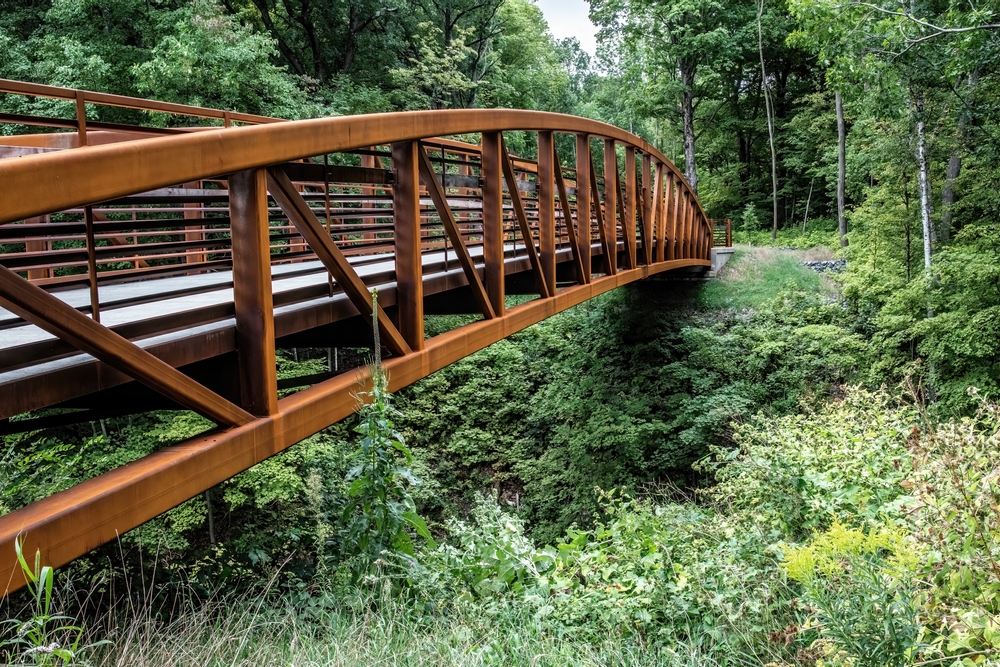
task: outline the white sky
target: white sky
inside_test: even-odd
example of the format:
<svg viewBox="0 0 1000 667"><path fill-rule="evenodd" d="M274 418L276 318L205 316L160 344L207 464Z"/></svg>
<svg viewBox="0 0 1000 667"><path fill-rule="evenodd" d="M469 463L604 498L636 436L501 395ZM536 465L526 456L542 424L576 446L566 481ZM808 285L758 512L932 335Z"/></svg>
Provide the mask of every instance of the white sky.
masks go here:
<svg viewBox="0 0 1000 667"><path fill-rule="evenodd" d="M597 27L589 21L589 3L585 0L536 0L537 5L542 10L551 32L559 40L567 37L575 37L579 40L581 47L593 57L596 51L596 39Z"/></svg>

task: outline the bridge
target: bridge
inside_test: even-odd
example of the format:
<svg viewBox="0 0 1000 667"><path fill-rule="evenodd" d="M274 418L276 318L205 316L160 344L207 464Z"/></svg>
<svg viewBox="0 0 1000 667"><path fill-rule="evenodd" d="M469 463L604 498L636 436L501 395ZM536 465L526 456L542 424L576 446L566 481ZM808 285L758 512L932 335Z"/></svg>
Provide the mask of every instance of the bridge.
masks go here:
<svg viewBox="0 0 1000 667"><path fill-rule="evenodd" d="M680 172L662 153L638 136L593 120L551 113L479 109L394 113L293 121L0 79L0 93L48 98L68 109L62 118L0 114L0 123L16 132L0 138L0 430L13 433L157 409L191 409L217 424L217 428L0 517L0 591L23 586L12 545L19 538L48 565L60 566L344 418L356 410L355 394L364 377L357 368L277 381L276 349L371 347L377 320L391 390L398 390L525 327L619 286L668 271L709 268L713 242L720 238ZM428 339L424 334L425 315L463 312L479 316L474 322ZM503 133L528 147L531 159L510 154ZM135 121L99 122L109 109ZM513 294L534 296L516 307L507 304ZM279 399L279 390L304 388Z"/></svg>

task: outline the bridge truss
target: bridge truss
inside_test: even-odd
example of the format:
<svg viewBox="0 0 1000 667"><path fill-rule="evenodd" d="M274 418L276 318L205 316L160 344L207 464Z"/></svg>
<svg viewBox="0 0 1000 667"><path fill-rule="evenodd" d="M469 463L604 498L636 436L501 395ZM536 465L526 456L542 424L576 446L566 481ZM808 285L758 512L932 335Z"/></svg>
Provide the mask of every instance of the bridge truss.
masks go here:
<svg viewBox="0 0 1000 667"><path fill-rule="evenodd" d="M194 410L219 427L0 517L0 592L23 586L14 558L14 539L52 565L64 564L351 414L361 370L302 379L305 389L279 399L275 349L292 346L371 346L372 288L378 287L377 319L392 391L404 387L527 326L618 286L677 268L709 266L714 229L679 170L645 140L610 125L561 114L506 110L443 110L290 121L0 79L0 93L54 99L67 105L69 118L0 114L0 122L19 128L42 126L69 131L0 136L0 356L0 432L14 432L164 407ZM424 314L471 311L482 319L425 340ZM107 107L121 109L169 128L94 120ZM534 160L510 155L503 133L531 142ZM522 305L507 308L505 296L514 293L538 295ZM24 416L46 408L47 417Z"/></svg>

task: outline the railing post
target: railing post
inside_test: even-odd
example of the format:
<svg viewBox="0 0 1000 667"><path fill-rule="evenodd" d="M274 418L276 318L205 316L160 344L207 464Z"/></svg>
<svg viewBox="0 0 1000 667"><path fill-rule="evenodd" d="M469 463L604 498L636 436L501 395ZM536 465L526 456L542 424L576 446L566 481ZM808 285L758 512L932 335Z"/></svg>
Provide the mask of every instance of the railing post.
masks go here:
<svg viewBox="0 0 1000 667"><path fill-rule="evenodd" d="M657 163L655 169L655 183L653 203L654 217L653 231L654 237L653 249L654 262L660 262L664 261L664 252L665 216L666 214L664 196L666 168L662 163Z"/></svg>
<svg viewBox="0 0 1000 667"><path fill-rule="evenodd" d="M727 218L726 223L726 242L728 248L732 246L732 220Z"/></svg>
<svg viewBox="0 0 1000 667"><path fill-rule="evenodd" d="M591 157L590 153L589 134L577 134L576 139L576 184L577 238L579 251L585 275L578 280L582 284L589 284L591 280L592 261L591 244L591 206L590 183Z"/></svg>
<svg viewBox="0 0 1000 667"><path fill-rule="evenodd" d="M406 141L392 144L392 166L395 176L392 188L396 281L396 296L399 332L412 350L422 350L424 346L424 325L419 186L419 147L417 141Z"/></svg>
<svg viewBox="0 0 1000 667"><path fill-rule="evenodd" d="M79 148L88 145L86 121L85 99L83 90L76 90L76 119L78 131Z"/></svg>
<svg viewBox="0 0 1000 667"><path fill-rule="evenodd" d="M555 197L555 172L556 166L554 160L554 134L550 131L539 131L538 136L538 156L537 171L538 187L537 200L539 223L540 260L543 274L550 289L550 296L555 296L556 274Z"/></svg>
<svg viewBox="0 0 1000 667"><path fill-rule="evenodd" d="M482 173L483 227L484 281L488 297L496 315L502 317L505 311L504 229L503 224L503 179L501 141L500 132L483 132L482 137Z"/></svg>
<svg viewBox="0 0 1000 667"><path fill-rule="evenodd" d="M611 274L617 273L618 255L618 226L616 222L617 206L617 164L616 143L614 139L605 139L604 144L605 215L606 235L610 252L608 259Z"/></svg>
<svg viewBox="0 0 1000 667"><path fill-rule="evenodd" d="M677 244L678 248L677 259L687 259L687 206L688 198L687 189L683 186L683 182L679 180L678 185L677 199L678 211L678 225Z"/></svg>
<svg viewBox="0 0 1000 667"><path fill-rule="evenodd" d="M693 208L691 198L691 194L689 190L685 189L684 226L684 258L689 259L693 256L692 238L693 228Z"/></svg>
<svg viewBox="0 0 1000 667"><path fill-rule="evenodd" d="M643 214L642 218L643 226L643 255L644 261L647 266L653 262L652 248L653 226L653 191L651 157L648 153L644 153L642 159L642 198Z"/></svg>
<svg viewBox="0 0 1000 667"><path fill-rule="evenodd" d="M92 318L97 322L100 322L100 314L99 293L96 256L96 243L94 227L94 216L92 206L84 206L85 224L85 238L87 255L91 309Z"/></svg>
<svg viewBox="0 0 1000 667"><path fill-rule="evenodd" d="M637 220L637 182L636 151L633 146L627 146L625 150L625 220L622 222L629 262L629 268L633 269L637 267L636 226Z"/></svg>
<svg viewBox="0 0 1000 667"><path fill-rule="evenodd" d="M677 181L675 174L670 170L667 175L665 197L666 197L664 225L666 229L665 236L665 242L664 259L668 260L672 260L676 259L677 233L677 201L676 197Z"/></svg>
<svg viewBox="0 0 1000 667"><path fill-rule="evenodd" d="M228 178L230 207L234 292L241 406L248 412L257 416L265 416L277 413L277 381L271 271L266 173L263 168L232 173Z"/></svg>

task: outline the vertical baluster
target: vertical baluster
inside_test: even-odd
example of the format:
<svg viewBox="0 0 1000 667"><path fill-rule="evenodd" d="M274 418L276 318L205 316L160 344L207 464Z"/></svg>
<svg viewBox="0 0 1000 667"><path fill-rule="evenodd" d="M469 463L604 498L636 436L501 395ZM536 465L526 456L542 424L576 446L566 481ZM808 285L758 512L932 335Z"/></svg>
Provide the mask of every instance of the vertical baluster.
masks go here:
<svg viewBox="0 0 1000 667"><path fill-rule="evenodd" d="M414 141L397 142L392 145L392 166L395 173L395 180L392 187L396 278L397 282L396 295L400 334L412 350L424 349L424 324L422 278L422 258L420 245L420 217L418 143Z"/></svg>
<svg viewBox="0 0 1000 667"><path fill-rule="evenodd" d="M685 189L684 206L684 258L689 259L693 256L692 251L692 215L691 194L689 190Z"/></svg>
<svg viewBox="0 0 1000 667"><path fill-rule="evenodd" d="M616 221L617 207L617 165L616 142L612 139L605 139L604 144L605 216L606 236L610 253L608 258L611 275L617 273L618 255L618 225Z"/></svg>
<svg viewBox="0 0 1000 667"><path fill-rule="evenodd" d="M669 223L671 210L673 187L673 175L667 166L662 164L658 166L662 171L663 194L659 194L660 214L657 219L657 226L656 261L661 262L668 259L667 248L671 241Z"/></svg>
<svg viewBox="0 0 1000 667"><path fill-rule="evenodd" d="M483 132L482 137L482 164L483 246L485 287L494 311L501 318L505 311L504 232L502 176L502 153L500 145L501 138L499 132Z"/></svg>
<svg viewBox="0 0 1000 667"><path fill-rule="evenodd" d="M78 142L80 147L88 146L86 119L84 91L77 90L76 93L76 118L78 133Z"/></svg>
<svg viewBox="0 0 1000 667"><path fill-rule="evenodd" d="M591 205L590 182L591 157L590 153L589 136L585 134L578 134L576 138L576 199L577 221L577 242L584 272L582 283L591 283L592 260L591 245Z"/></svg>
<svg viewBox="0 0 1000 667"><path fill-rule="evenodd" d="M637 221L637 182L636 151L634 147L628 146L625 151L625 219L623 223L623 231L626 243L628 269L633 269L637 267L636 225Z"/></svg>
<svg viewBox="0 0 1000 667"><path fill-rule="evenodd" d="M677 233L677 259L683 259L687 258L687 245L686 247L687 231L686 225L687 217L687 190L683 185L683 181L678 180L677 203L678 208L677 219L678 230Z"/></svg>
<svg viewBox="0 0 1000 667"><path fill-rule="evenodd" d="M652 233L651 252L654 262L664 261L661 250L663 243L663 230L664 226L663 219L665 214L663 197L665 169L663 164L657 163L655 167L654 187L653 191L652 204L653 213L652 220Z"/></svg>
<svg viewBox="0 0 1000 667"><path fill-rule="evenodd" d="M84 210L85 216L85 233L88 269L91 310L93 319L98 322L100 321L100 312L97 269L96 258L96 245L94 229L94 218L93 211L91 206L85 206Z"/></svg>
<svg viewBox="0 0 1000 667"><path fill-rule="evenodd" d="M270 255L270 249L266 173L263 168L234 173L228 179L230 206L234 291L241 406L253 415L265 416L277 413L277 383Z"/></svg>
<svg viewBox="0 0 1000 667"><path fill-rule="evenodd" d="M550 296L555 296L556 274L555 198L554 132L540 131L538 135L537 191L537 202L539 226L539 249L542 272L550 289Z"/></svg>
<svg viewBox="0 0 1000 667"><path fill-rule="evenodd" d="M644 153L642 159L642 197L643 213L642 217L643 227L643 257L646 265L650 265L653 260L652 248L653 228L653 190L651 157L648 153Z"/></svg>
<svg viewBox="0 0 1000 667"><path fill-rule="evenodd" d="M677 180L675 174L671 171L668 175L666 187L666 217L665 221L666 235L665 260L672 260L677 258L677 225L678 199L676 195L677 187Z"/></svg>

